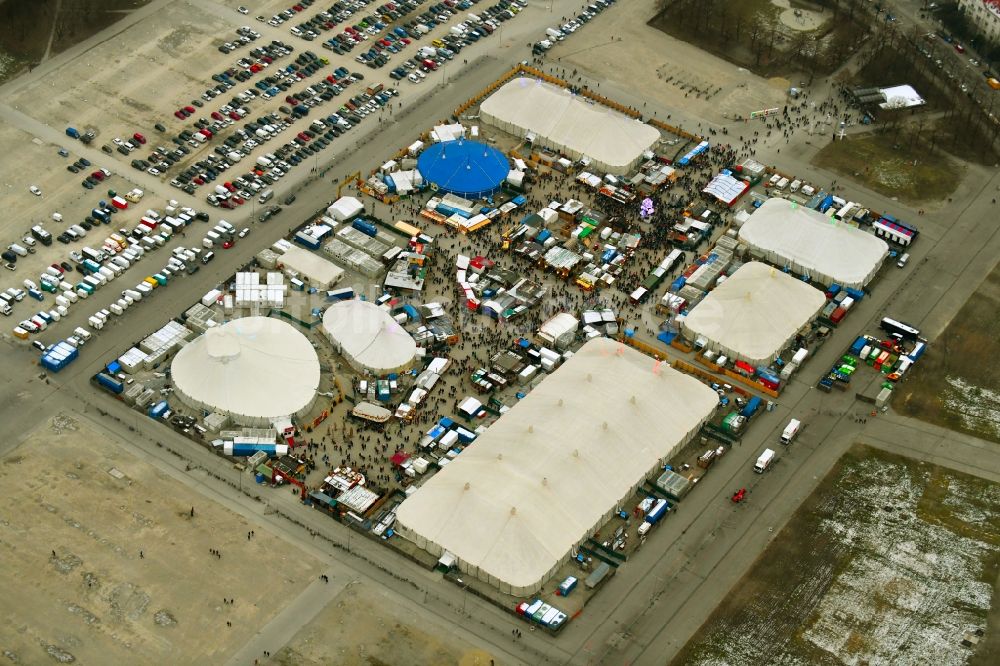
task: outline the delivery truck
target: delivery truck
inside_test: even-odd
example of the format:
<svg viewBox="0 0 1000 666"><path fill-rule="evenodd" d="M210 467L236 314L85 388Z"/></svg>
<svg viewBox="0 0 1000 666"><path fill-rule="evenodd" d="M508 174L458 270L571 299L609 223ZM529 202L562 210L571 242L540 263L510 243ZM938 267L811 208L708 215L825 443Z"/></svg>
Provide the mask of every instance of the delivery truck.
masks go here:
<svg viewBox="0 0 1000 666"><path fill-rule="evenodd" d="M782 433L780 440L782 444L788 445L794 440L800 431L801 427L801 421L792 418Z"/></svg>
<svg viewBox="0 0 1000 666"><path fill-rule="evenodd" d="M776 452L771 449L766 449L757 460L753 468L756 473L762 473L768 469L773 463L776 458Z"/></svg>

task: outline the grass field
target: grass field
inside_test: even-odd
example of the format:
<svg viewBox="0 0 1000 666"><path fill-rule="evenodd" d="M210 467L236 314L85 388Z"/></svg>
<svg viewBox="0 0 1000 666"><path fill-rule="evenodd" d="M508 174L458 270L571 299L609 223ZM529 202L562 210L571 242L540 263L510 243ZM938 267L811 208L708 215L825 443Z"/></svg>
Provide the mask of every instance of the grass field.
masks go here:
<svg viewBox="0 0 1000 666"><path fill-rule="evenodd" d="M701 629L676 658L673 664L727 664L731 666L762 664L933 664L940 666L967 664L975 650L961 645L965 633L986 630L1000 562L1000 486L956 472L857 445L844 456Z"/></svg>
<svg viewBox="0 0 1000 666"><path fill-rule="evenodd" d="M893 408L900 413L996 442L1000 442L1000 341L997 324L1000 307L1000 265L987 276L935 343L935 348L926 354L894 393Z"/></svg>
<svg viewBox="0 0 1000 666"><path fill-rule="evenodd" d="M836 172L886 196L895 197L906 203L914 204L943 200L955 191L963 175L963 168L948 157L939 154L928 160L927 148L921 140L910 141L902 132L895 139L889 134L867 134L831 142L820 151L813 160L814 165Z"/></svg>

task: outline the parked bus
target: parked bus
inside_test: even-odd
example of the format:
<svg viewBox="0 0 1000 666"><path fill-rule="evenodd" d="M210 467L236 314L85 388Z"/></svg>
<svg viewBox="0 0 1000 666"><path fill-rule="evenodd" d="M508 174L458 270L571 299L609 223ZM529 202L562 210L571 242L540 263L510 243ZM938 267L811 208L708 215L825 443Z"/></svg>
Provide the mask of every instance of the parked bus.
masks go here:
<svg viewBox="0 0 1000 666"><path fill-rule="evenodd" d="M920 331L904 323L888 318L883 318L879 326L885 331L891 335L896 335L905 340L915 341L919 338Z"/></svg>

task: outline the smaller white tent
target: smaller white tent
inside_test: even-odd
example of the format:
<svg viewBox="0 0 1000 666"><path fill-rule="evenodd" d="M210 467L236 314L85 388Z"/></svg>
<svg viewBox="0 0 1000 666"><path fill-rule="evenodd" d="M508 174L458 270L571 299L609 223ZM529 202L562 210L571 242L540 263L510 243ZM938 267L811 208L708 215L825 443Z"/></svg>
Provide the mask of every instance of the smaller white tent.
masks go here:
<svg viewBox="0 0 1000 666"><path fill-rule="evenodd" d="M336 220L342 222L354 217L364 211L364 206L358 199L348 196L340 198L327 208L327 214Z"/></svg>
<svg viewBox="0 0 1000 666"><path fill-rule="evenodd" d="M770 364L794 338L800 329L819 313L827 300L823 292L775 268L759 262L750 262L741 267L693 308L683 321L684 334L693 339L704 337L708 342L707 347L756 366Z"/></svg>
<svg viewBox="0 0 1000 666"><path fill-rule="evenodd" d="M805 275L825 285L836 283L844 287L860 289L873 279L888 253L888 245L882 240L845 222L838 221L814 210L781 198L771 198L763 203L740 228L739 238L753 250L758 251L767 261Z"/></svg>
<svg viewBox="0 0 1000 666"><path fill-rule="evenodd" d="M340 351L352 366L359 370L381 375L402 371L410 367L416 355L416 343L406 330L385 310L370 302L355 299L336 303L326 310L323 317L323 329L333 345Z"/></svg>
<svg viewBox="0 0 1000 666"><path fill-rule="evenodd" d="M569 345L573 340L579 327L579 320L572 315L566 312L561 312L556 314L546 321L542 325L539 329L538 336L545 344L561 349Z"/></svg>

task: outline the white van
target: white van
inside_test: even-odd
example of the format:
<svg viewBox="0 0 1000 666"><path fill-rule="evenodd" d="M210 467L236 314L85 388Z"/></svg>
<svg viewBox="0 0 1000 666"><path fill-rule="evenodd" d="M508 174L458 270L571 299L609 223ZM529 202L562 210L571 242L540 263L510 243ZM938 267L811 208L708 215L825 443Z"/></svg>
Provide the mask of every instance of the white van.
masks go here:
<svg viewBox="0 0 1000 666"><path fill-rule="evenodd" d="M257 201L262 204L267 202L275 195L272 189L267 189L263 191Z"/></svg>
<svg viewBox="0 0 1000 666"><path fill-rule="evenodd" d="M909 253L905 253L900 256L897 262L897 268L904 268L908 262L910 257Z"/></svg>
<svg viewBox="0 0 1000 666"><path fill-rule="evenodd" d="M756 473L763 473L772 464L776 457L776 452L771 449L766 449L757 460L753 468Z"/></svg>
<svg viewBox="0 0 1000 666"><path fill-rule="evenodd" d="M788 445L795 439L801 428L801 421L792 418L782 433L780 440L782 444Z"/></svg>

